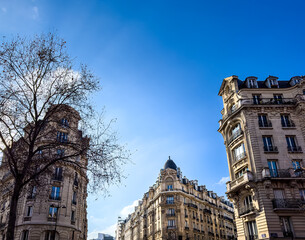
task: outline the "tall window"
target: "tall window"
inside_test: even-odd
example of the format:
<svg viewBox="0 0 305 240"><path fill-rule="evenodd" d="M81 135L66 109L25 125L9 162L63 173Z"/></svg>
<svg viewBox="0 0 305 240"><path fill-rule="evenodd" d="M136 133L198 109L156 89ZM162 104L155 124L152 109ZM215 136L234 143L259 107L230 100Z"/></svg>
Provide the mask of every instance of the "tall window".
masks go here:
<svg viewBox="0 0 305 240"><path fill-rule="evenodd" d="M77 201L77 192L75 191L73 191L72 200L72 204L76 205Z"/></svg>
<svg viewBox="0 0 305 240"><path fill-rule="evenodd" d="M253 97L253 104L260 104L261 100L261 95L259 94L254 94L252 95Z"/></svg>
<svg viewBox="0 0 305 240"><path fill-rule="evenodd" d="M184 209L185 213L185 217L187 217L188 216L187 211L187 209Z"/></svg>
<svg viewBox="0 0 305 240"><path fill-rule="evenodd" d="M169 204L174 204L174 197L172 196L168 196L166 199L166 203Z"/></svg>
<svg viewBox="0 0 305 240"><path fill-rule="evenodd" d="M68 120L64 118L62 119L61 120L61 125L65 127L68 127L69 126L68 121Z"/></svg>
<svg viewBox="0 0 305 240"><path fill-rule="evenodd" d="M50 199L55 200L60 200L60 187L54 186L52 186L52 190L51 192Z"/></svg>
<svg viewBox="0 0 305 240"><path fill-rule="evenodd" d="M35 198L37 191L37 187L36 186L32 186L30 190L30 194L29 194L28 198L31 199Z"/></svg>
<svg viewBox="0 0 305 240"><path fill-rule="evenodd" d="M295 136L286 136L287 147L289 152L295 152L300 151L300 149L297 145Z"/></svg>
<svg viewBox="0 0 305 240"><path fill-rule="evenodd" d="M75 211L73 209L71 212L71 221L74 222L75 222Z"/></svg>
<svg viewBox="0 0 305 240"><path fill-rule="evenodd" d="M300 189L299 192L300 192L300 196L302 201L305 201L305 189Z"/></svg>
<svg viewBox="0 0 305 240"><path fill-rule="evenodd" d="M175 227L175 220L168 220L168 227Z"/></svg>
<svg viewBox="0 0 305 240"><path fill-rule="evenodd" d="M49 231L46 231L45 236L45 240L55 240L55 235L57 233L53 230Z"/></svg>
<svg viewBox="0 0 305 240"><path fill-rule="evenodd" d="M188 222L189 221L185 220L185 227L188 227Z"/></svg>
<svg viewBox="0 0 305 240"><path fill-rule="evenodd" d="M57 141L62 142L60 143L64 143L68 141L68 134L63 132L58 131L57 134Z"/></svg>
<svg viewBox="0 0 305 240"><path fill-rule="evenodd" d="M245 197L244 202L244 206L248 209L252 207L252 197L253 196L249 195Z"/></svg>
<svg viewBox="0 0 305 240"><path fill-rule="evenodd" d="M167 185L167 190L169 191L173 190L173 185Z"/></svg>
<svg viewBox="0 0 305 240"><path fill-rule="evenodd" d="M277 104L282 104L283 102L283 98L282 94L274 94L274 102Z"/></svg>
<svg viewBox="0 0 305 240"><path fill-rule="evenodd" d="M57 216L58 208L56 207L50 206L49 209L49 213L48 217L51 218L57 218Z"/></svg>
<svg viewBox="0 0 305 240"><path fill-rule="evenodd" d="M281 117L281 121L282 127L294 127L294 125L290 118L290 115L288 114L282 114Z"/></svg>
<svg viewBox="0 0 305 240"><path fill-rule="evenodd" d="M237 161L238 161L246 156L245 147L243 142L242 144L241 144L237 147L233 149L234 156L234 160Z"/></svg>
<svg viewBox="0 0 305 240"><path fill-rule="evenodd" d="M293 231L291 222L290 217L280 217L280 219L282 227L284 237L293 237Z"/></svg>
<svg viewBox="0 0 305 240"><path fill-rule="evenodd" d="M270 176L273 177L278 177L277 162L276 160L268 160L268 165L270 173Z"/></svg>
<svg viewBox="0 0 305 240"><path fill-rule="evenodd" d="M255 221L249 221L248 223L247 221L247 225L248 235L250 240L256 239L258 238L257 234L257 230L256 223Z"/></svg>
<svg viewBox="0 0 305 240"><path fill-rule="evenodd" d="M75 172L74 183L75 186L78 186L78 174L79 173Z"/></svg>
<svg viewBox="0 0 305 240"><path fill-rule="evenodd" d="M20 239L25 240L29 240L29 230L24 230L22 233L22 238Z"/></svg>
<svg viewBox="0 0 305 240"><path fill-rule="evenodd" d="M268 118L266 114L260 114L259 113L258 118L259 127L272 127L272 125L270 121L269 122Z"/></svg>
<svg viewBox="0 0 305 240"><path fill-rule="evenodd" d="M171 208L169 208L167 212L168 215L171 216L175 216L175 209Z"/></svg>
<svg viewBox="0 0 305 240"><path fill-rule="evenodd" d="M238 137L241 133L241 127L239 123L236 125L235 125L231 132L231 140L233 140Z"/></svg>
<svg viewBox="0 0 305 240"><path fill-rule="evenodd" d="M33 212L33 206L28 206L27 209L26 215L27 217L31 217Z"/></svg>
<svg viewBox="0 0 305 240"><path fill-rule="evenodd" d="M277 151L277 148L273 146L272 136L263 136L264 150L264 151L268 152L272 152Z"/></svg>
<svg viewBox="0 0 305 240"><path fill-rule="evenodd" d="M54 173L54 180L56 180L61 181L62 179L62 167L56 167Z"/></svg>
<svg viewBox="0 0 305 240"><path fill-rule="evenodd" d="M274 194L274 198L277 199L284 199L285 198L284 191L283 189L275 189L273 190Z"/></svg>

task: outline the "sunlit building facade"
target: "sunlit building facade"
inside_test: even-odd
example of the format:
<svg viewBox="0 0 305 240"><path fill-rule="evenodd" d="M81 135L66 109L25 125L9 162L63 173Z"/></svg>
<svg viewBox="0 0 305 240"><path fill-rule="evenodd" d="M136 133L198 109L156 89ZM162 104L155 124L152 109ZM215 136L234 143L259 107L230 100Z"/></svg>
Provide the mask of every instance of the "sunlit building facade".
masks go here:
<svg viewBox="0 0 305 240"><path fill-rule="evenodd" d="M190 180L183 176L180 170L170 158L161 170L158 178L156 182L143 197L133 213L129 215L127 219L119 221L117 231L117 240L157 240L162 239L185 240L210 240L235 239L235 230L233 210L233 205L222 197L218 197L216 193L207 190L205 186L199 185L197 180Z"/></svg>
<svg viewBox="0 0 305 240"><path fill-rule="evenodd" d="M227 195L234 205L238 239L305 239L305 175L304 171L305 145L305 77L294 77L286 81L279 81L277 77L270 76L263 81L258 81L256 77L248 77L244 80L239 80L237 76L232 76L223 80L219 93L223 100L222 118L219 122L220 126L218 131L222 134L226 149L230 176L230 180L227 184Z"/></svg>

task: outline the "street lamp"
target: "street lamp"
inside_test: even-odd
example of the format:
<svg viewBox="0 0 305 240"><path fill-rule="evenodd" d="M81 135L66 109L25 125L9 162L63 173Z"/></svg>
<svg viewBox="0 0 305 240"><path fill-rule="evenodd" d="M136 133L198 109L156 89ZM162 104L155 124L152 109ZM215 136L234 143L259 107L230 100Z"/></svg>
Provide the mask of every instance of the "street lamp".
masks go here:
<svg viewBox="0 0 305 240"><path fill-rule="evenodd" d="M56 206L57 205L51 204L51 207L54 207L52 208L56 207L58 209L56 213L55 224L55 228L53 234L51 236L51 240L56 240L56 235L57 221L60 213L59 211L62 207L62 209L66 209L66 206L64 205L60 205L60 204Z"/></svg>

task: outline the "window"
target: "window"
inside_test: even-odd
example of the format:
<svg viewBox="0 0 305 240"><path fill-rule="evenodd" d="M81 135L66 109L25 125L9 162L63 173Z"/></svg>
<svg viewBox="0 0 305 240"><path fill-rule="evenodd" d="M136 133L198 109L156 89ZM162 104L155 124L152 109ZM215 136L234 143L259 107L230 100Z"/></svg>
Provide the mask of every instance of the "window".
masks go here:
<svg viewBox="0 0 305 240"><path fill-rule="evenodd" d="M238 161L246 156L245 147L243 143L241 144L237 147L233 149L234 159L236 161Z"/></svg>
<svg viewBox="0 0 305 240"><path fill-rule="evenodd" d="M28 206L27 209L26 215L27 217L31 217L32 216L33 208L32 206Z"/></svg>
<svg viewBox="0 0 305 240"><path fill-rule="evenodd" d="M248 168L246 167L242 169L235 174L235 178L239 178L243 176L246 171L248 171Z"/></svg>
<svg viewBox="0 0 305 240"><path fill-rule="evenodd" d="M188 227L188 222L189 221L185 220L185 227Z"/></svg>
<svg viewBox="0 0 305 240"><path fill-rule="evenodd" d="M259 94L254 94L252 95L253 97L253 104L260 104L261 100L261 95Z"/></svg>
<svg viewBox="0 0 305 240"><path fill-rule="evenodd" d="M247 221L247 225L248 235L250 240L256 239L258 238L257 234L257 230L256 223L255 221L249 221L248 223Z"/></svg>
<svg viewBox="0 0 305 240"><path fill-rule="evenodd" d="M45 236L45 240L55 240L56 239L55 236L56 232L53 230L51 231L46 231Z"/></svg>
<svg viewBox="0 0 305 240"><path fill-rule="evenodd" d="M305 201L305 189L301 189L299 190L300 194L301 200Z"/></svg>
<svg viewBox="0 0 305 240"><path fill-rule="evenodd" d="M184 209L185 213L185 217L187 217L188 216L187 211L187 209Z"/></svg>
<svg viewBox="0 0 305 240"><path fill-rule="evenodd" d="M168 227L175 227L175 220L168 220Z"/></svg>
<svg viewBox="0 0 305 240"><path fill-rule="evenodd" d="M50 206L49 209L49 213L48 217L51 218L57 218L57 216L58 208L56 207Z"/></svg>
<svg viewBox="0 0 305 240"><path fill-rule="evenodd" d="M25 240L29 240L29 230L24 230L22 233L22 238L20 239Z"/></svg>
<svg viewBox="0 0 305 240"><path fill-rule="evenodd" d="M173 190L173 186L171 185L167 185L167 190L169 191Z"/></svg>
<svg viewBox="0 0 305 240"><path fill-rule="evenodd" d="M75 222L75 211L73 209L71 212L71 222Z"/></svg>
<svg viewBox="0 0 305 240"><path fill-rule="evenodd" d="M75 191L73 191L72 200L72 204L75 204L76 206L77 200L77 192Z"/></svg>
<svg viewBox="0 0 305 240"><path fill-rule="evenodd" d="M278 83L276 79L270 79L270 85L271 87L276 86L277 88L278 84Z"/></svg>
<svg viewBox="0 0 305 240"><path fill-rule="evenodd" d="M171 208L169 208L167 212L168 215L171 216L175 216L175 209Z"/></svg>
<svg viewBox="0 0 305 240"><path fill-rule="evenodd" d="M50 199L55 200L60 200L60 187L54 186L52 186L52 190L51 192Z"/></svg>
<svg viewBox="0 0 305 240"><path fill-rule="evenodd" d="M259 116L258 114L258 119L259 127L272 127L272 125L270 121L269 122L268 118L266 114L260 114Z"/></svg>
<svg viewBox="0 0 305 240"><path fill-rule="evenodd" d="M242 134L242 132L240 124L238 123L239 124L235 125L231 131L230 142L232 141Z"/></svg>
<svg viewBox="0 0 305 240"><path fill-rule="evenodd" d="M62 181L62 168L60 167L56 167L54 173L54 180Z"/></svg>
<svg viewBox="0 0 305 240"><path fill-rule="evenodd" d="M65 150L63 149L57 149L57 153L58 157L63 157L65 152Z"/></svg>
<svg viewBox="0 0 305 240"><path fill-rule="evenodd" d="M301 160L292 160L292 165L294 169L294 170L299 169L301 169Z"/></svg>
<svg viewBox="0 0 305 240"><path fill-rule="evenodd" d="M282 104L283 103L283 99L282 94L274 94L274 100L275 104Z"/></svg>
<svg viewBox="0 0 305 240"><path fill-rule="evenodd" d="M301 150L302 149L298 146L297 145L296 139L295 136L286 136L287 147L289 152L300 152Z"/></svg>
<svg viewBox="0 0 305 240"><path fill-rule="evenodd" d="M62 119L61 120L61 125L64 127L68 127L69 126L68 121L68 120L64 118Z"/></svg>
<svg viewBox="0 0 305 240"><path fill-rule="evenodd" d="M252 199L251 195L249 195L245 197L244 201L244 205L246 208L250 208L252 205Z"/></svg>
<svg viewBox="0 0 305 240"><path fill-rule="evenodd" d="M291 221L290 222L290 217L280 217L280 220L281 224L284 237L293 237L293 233Z"/></svg>
<svg viewBox="0 0 305 240"><path fill-rule="evenodd" d="M274 198L277 199L284 199L285 197L284 198L285 194L284 196L284 190L282 189L275 189L273 190L274 194Z"/></svg>
<svg viewBox="0 0 305 240"><path fill-rule="evenodd" d="M273 177L278 177L277 162L276 160L268 160L268 165L270 173L270 176Z"/></svg>
<svg viewBox="0 0 305 240"><path fill-rule="evenodd" d="M75 172L74 183L75 186L78 186L78 173Z"/></svg>
<svg viewBox="0 0 305 240"><path fill-rule="evenodd" d="M35 198L37 191L37 187L36 186L32 186L31 189L30 193L28 197L28 199L32 199Z"/></svg>
<svg viewBox="0 0 305 240"><path fill-rule="evenodd" d="M293 122L291 120L289 114L282 114L281 117L281 121L282 127L293 127L295 126Z"/></svg>
<svg viewBox="0 0 305 240"><path fill-rule="evenodd" d="M272 136L263 136L264 151L267 152L275 152L277 151L277 147L274 147L272 141L273 143Z"/></svg>
<svg viewBox="0 0 305 240"><path fill-rule="evenodd" d="M68 141L68 134L63 132L58 131L57 134L57 141L62 142L60 143L64 143Z"/></svg>
<svg viewBox="0 0 305 240"><path fill-rule="evenodd" d="M257 87L257 83L256 79L248 79L248 87L251 88L257 88L258 86Z"/></svg>
<svg viewBox="0 0 305 240"><path fill-rule="evenodd" d="M168 196L166 199L166 203L169 204L174 204L174 197L172 196Z"/></svg>

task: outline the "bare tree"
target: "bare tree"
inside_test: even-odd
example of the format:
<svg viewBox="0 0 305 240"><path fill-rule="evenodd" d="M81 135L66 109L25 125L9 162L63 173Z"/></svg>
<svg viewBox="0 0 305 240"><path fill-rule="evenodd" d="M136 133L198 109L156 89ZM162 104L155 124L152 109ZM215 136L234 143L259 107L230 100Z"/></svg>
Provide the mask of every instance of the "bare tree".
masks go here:
<svg viewBox="0 0 305 240"><path fill-rule="evenodd" d="M68 162L86 170L90 180L88 189L94 192L105 189L107 185L120 182L122 175L121 166L128 160L130 155L126 148L118 143L117 134L111 130L111 123L106 123L94 110L89 98L90 94L99 90L99 82L84 64L77 69L66 51L66 42L53 33L48 33L29 39L18 36L13 40L2 43L0 49L0 149L3 153L2 167L7 167L13 179L13 184L10 189L11 195L9 216L6 239L13 240L15 228L18 199L26 188L35 182L39 182L52 166L59 162ZM86 135L82 141L71 140L67 141L58 141L58 137L54 136L55 130L51 128L53 122L60 121L59 113L63 111L68 115L78 118L81 122L82 132L72 126L67 126L76 134ZM88 161L84 163L70 160L78 156L85 156ZM54 154L57 148L65 148L65 154ZM45 153L41 159L41 152Z"/></svg>

